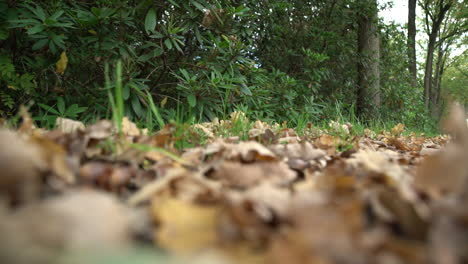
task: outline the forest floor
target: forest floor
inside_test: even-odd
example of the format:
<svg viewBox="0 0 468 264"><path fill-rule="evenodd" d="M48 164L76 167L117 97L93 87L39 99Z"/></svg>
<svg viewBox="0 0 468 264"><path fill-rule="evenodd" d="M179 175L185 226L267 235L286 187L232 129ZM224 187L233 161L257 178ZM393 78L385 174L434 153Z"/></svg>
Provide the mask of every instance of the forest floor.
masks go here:
<svg viewBox="0 0 468 264"><path fill-rule="evenodd" d="M354 135L352 125L334 122L325 130L309 125L300 136L294 129L269 125L260 121L253 122L245 137L219 137L239 123L250 122L240 113L231 114L231 119L187 126L182 139L174 132L176 128L170 124L151 136L126 119L116 128L112 122L104 120L88 126L72 120L59 119L57 129L52 131L35 128L27 113L23 112L23 123L15 130L0 129L0 234L0 263L50 263L192 263L384 263L460 263L468 260L468 130L463 111L455 108L445 126L447 134L434 137L405 133L402 123L388 131L374 132L366 129L363 136ZM176 145L181 140L190 141L192 147L182 149ZM203 138L203 144L193 142Z"/></svg>

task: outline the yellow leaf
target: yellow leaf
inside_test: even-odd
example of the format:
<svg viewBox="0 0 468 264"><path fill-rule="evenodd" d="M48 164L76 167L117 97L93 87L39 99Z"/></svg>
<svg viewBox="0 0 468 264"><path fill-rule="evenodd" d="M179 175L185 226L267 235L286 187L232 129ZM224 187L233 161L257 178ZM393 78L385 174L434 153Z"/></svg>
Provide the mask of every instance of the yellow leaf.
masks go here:
<svg viewBox="0 0 468 264"><path fill-rule="evenodd" d="M152 205L152 210L157 220L161 224L156 234L156 238L159 245L173 253L178 254L187 254L194 253L200 250L213 247L217 241L216 227L218 211L217 207L199 205L186 201L170 198L164 199L154 199Z"/></svg>
<svg viewBox="0 0 468 264"><path fill-rule="evenodd" d="M57 62L56 65L56 69L57 73L63 75L66 69L68 61L68 59L65 51L61 53L60 58Z"/></svg>
<svg viewBox="0 0 468 264"><path fill-rule="evenodd" d="M92 30L88 30L89 33L93 35L97 35L97 32L96 31L91 29Z"/></svg>
<svg viewBox="0 0 468 264"><path fill-rule="evenodd" d="M161 108L165 108L164 107L167 102L168 98L167 96L165 97L164 98L160 103Z"/></svg>

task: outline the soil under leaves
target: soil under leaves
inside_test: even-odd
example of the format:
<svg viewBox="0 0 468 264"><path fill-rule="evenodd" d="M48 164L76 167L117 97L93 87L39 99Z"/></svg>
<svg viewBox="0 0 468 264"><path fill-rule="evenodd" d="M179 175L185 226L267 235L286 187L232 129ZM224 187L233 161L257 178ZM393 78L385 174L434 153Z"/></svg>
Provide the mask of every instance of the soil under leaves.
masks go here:
<svg viewBox="0 0 468 264"><path fill-rule="evenodd" d="M35 128L27 113L23 111L23 124L15 131L0 129L0 235L0 263L187 263L321 263L383 263L463 263L468 261L468 131L463 110L455 107L445 127L451 136L428 137L404 134L404 125L398 125L390 131L376 134L367 129L364 136L353 136L352 125L332 122L326 132L310 126L299 137L295 130L256 121L248 133L250 140L240 142L238 137L218 138L219 131L228 129L238 122L249 122L241 113L234 113L231 119L187 127L188 132L208 139L205 145L181 150L175 147L176 138L173 124L149 136L128 120L123 120L121 133L117 132L112 122L104 120L87 127L77 121L58 119L58 130L46 131Z"/></svg>

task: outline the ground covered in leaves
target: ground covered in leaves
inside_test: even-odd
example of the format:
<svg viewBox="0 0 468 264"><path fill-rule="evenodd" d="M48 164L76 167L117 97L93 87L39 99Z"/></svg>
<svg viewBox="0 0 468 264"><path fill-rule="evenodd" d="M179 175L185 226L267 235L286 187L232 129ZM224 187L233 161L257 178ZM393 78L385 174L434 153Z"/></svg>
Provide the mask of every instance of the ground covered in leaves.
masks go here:
<svg viewBox="0 0 468 264"><path fill-rule="evenodd" d="M23 124L16 130L0 129L0 235L0 263L188 263L315 263L322 264L345 263L377 263L388 264L411 263L463 263L468 261L468 131L463 110L455 109L446 124L448 136L429 137L404 134L404 125L397 125L392 131L377 133L366 130L363 136L353 136L352 125L334 122L324 131L309 125L299 137L295 130L256 121L248 132L249 140L242 141L237 137L219 138L218 132L238 122L250 122L240 113L234 113L231 119L187 127L187 131L205 137L205 144L181 150L175 147L174 126L169 125L151 136L124 118L120 132L110 121L101 121L86 127L77 121L58 119L56 130L46 131L35 128L27 113L23 112Z"/></svg>

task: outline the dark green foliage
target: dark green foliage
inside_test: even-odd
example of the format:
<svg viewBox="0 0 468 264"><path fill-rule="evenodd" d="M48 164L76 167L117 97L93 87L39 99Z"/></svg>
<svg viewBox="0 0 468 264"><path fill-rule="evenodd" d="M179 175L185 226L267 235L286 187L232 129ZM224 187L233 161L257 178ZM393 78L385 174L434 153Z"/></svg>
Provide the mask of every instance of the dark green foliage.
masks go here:
<svg viewBox="0 0 468 264"><path fill-rule="evenodd" d="M51 115L91 120L105 117L110 118L109 91L113 91L116 77L111 74L109 85L105 85L105 64L110 66L110 73L114 73L117 60L122 60L122 96L126 115L160 128L167 120L198 121L227 116L234 109L243 109L253 119L258 118L280 122L285 121L301 126L327 118L335 119L337 112L353 113L356 99L356 74L357 30L355 1L347 0L330 1L318 0L313 1L293 0L286 1L206 0L131 1L119 0L79 1L24 0L0 2L0 115L11 115L21 105L34 100L31 110L38 119L50 124ZM405 63L406 45L402 28L383 25L383 55L381 66L384 102L383 112L391 119L417 126L424 111L419 111L420 92L411 89ZM64 75L56 73L55 65L64 50L69 60ZM72 114L57 111L59 100L63 105L83 110Z"/></svg>
<svg viewBox="0 0 468 264"><path fill-rule="evenodd" d="M403 122L410 127L418 127L422 129L433 129L435 125L433 121L427 116L429 116L424 106L422 90L412 86L410 73L407 69L407 62L406 38L403 27L391 24L382 27L381 43L385 51L384 56L381 56L381 77L382 105L381 113L385 121L391 121L396 123Z"/></svg>
<svg viewBox="0 0 468 264"><path fill-rule="evenodd" d="M467 87L468 79L468 52L466 51L458 56L451 60L445 72L444 79L442 80L444 89L444 96L448 97L452 100L455 100L459 102L468 110L468 85Z"/></svg>

